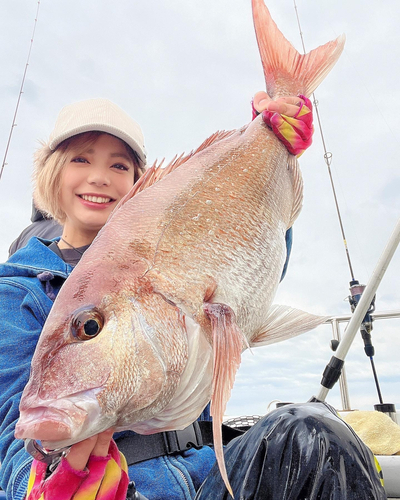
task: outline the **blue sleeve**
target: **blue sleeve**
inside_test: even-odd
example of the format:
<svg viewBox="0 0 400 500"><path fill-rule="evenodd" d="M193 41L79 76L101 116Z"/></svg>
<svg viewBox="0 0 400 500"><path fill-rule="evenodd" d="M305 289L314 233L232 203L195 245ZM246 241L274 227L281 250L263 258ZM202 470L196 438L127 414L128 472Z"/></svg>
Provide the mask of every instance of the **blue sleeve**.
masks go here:
<svg viewBox="0 0 400 500"><path fill-rule="evenodd" d="M6 499L21 500L25 497L32 459L24 449L24 442L14 438L15 425L19 417L19 404L22 392L29 378L31 360L47 314L36 298L23 283L7 278L0 281L0 309L1 313L0 328L0 461L1 465L0 474L0 485L6 492Z"/></svg>
<svg viewBox="0 0 400 500"><path fill-rule="evenodd" d="M282 281L286 274L290 256L291 251L292 247L293 237L293 229L291 226L287 231L285 235L286 249L286 258L283 269L280 281Z"/></svg>

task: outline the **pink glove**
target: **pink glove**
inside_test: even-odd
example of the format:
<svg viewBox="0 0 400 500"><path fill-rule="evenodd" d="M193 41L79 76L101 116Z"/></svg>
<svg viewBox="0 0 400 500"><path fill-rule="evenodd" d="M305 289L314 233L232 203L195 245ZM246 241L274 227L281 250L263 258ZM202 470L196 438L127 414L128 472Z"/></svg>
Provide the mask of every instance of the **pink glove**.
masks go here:
<svg viewBox="0 0 400 500"><path fill-rule="evenodd" d="M112 439L109 449L109 454L105 457L90 456L87 466L84 470L74 470L64 457L54 472L45 480L47 467L45 463L34 460L31 469L26 499L33 500L125 500L129 482L129 478L127 474L128 467L124 455L120 452Z"/></svg>
<svg viewBox="0 0 400 500"><path fill-rule="evenodd" d="M300 156L312 143L313 125L312 105L310 100L302 95L297 96L302 100L298 112L292 117L265 110L261 113L265 124L273 131L278 138L286 147L290 153L296 156ZM252 103L252 120L259 114Z"/></svg>

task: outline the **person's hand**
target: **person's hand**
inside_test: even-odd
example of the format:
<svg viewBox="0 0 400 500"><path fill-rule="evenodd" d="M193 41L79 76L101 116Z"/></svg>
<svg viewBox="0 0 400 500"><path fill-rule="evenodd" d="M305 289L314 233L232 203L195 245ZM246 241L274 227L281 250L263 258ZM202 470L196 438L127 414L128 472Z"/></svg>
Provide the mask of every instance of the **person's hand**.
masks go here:
<svg viewBox="0 0 400 500"><path fill-rule="evenodd" d="M277 100L272 100L270 96L264 91L259 91L261 92L256 93L253 99L253 105L255 109L259 114L266 110L267 111L274 113L282 114L290 117L294 117L298 112L300 108L301 104L305 104L304 100L298 96L290 96L278 98Z"/></svg>
<svg viewBox="0 0 400 500"><path fill-rule="evenodd" d="M86 467L91 455L98 457L107 457L108 452L114 431L114 429L112 428L73 445L66 456L66 460L73 470L84 470Z"/></svg>
<svg viewBox="0 0 400 500"><path fill-rule="evenodd" d="M262 114L263 121L274 133L277 137L285 146L290 153L296 156L300 156L312 143L313 127L312 105L310 100L303 95L282 97L276 100L272 100L266 92L261 91L256 94L252 102L253 116L253 120L260 114Z"/></svg>
<svg viewBox="0 0 400 500"><path fill-rule="evenodd" d="M72 446L67 456L62 458L55 471L46 479L47 467L45 463L34 460L31 469L26 500L73 500L79 498L85 498L85 500L101 500L107 498L107 500L125 500L129 483L128 468L125 458L119 451L115 443L112 439L113 429L109 429L97 435L82 441Z"/></svg>

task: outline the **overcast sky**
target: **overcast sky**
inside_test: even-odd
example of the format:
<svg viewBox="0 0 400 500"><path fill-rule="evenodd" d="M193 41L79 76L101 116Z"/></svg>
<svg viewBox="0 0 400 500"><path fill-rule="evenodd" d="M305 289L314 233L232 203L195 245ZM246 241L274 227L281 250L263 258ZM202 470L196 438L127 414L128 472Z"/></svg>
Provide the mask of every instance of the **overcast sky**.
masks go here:
<svg viewBox="0 0 400 500"><path fill-rule="evenodd" d="M0 260L7 259L9 244L30 221L32 155L40 140L47 140L59 111L65 104L90 97L107 97L118 104L140 123L144 131L150 161L193 149L216 130L237 128L251 120L250 101L254 93L265 88L252 22L250 0L135 0L80 0L56 1L42 0L28 74L5 170L0 185ZM316 92L327 148L333 155L332 167L355 275L362 283L367 281L400 215L400 181L398 156L400 121L399 115L400 7L398 0L321 0L296 0L307 51L345 32L347 40L342 58ZM350 277L338 224L320 137L317 130L313 146L301 159L305 188L303 211L294 227L294 246L287 276L281 285L275 300L316 313L330 315L348 314L349 307L346 301ZM228 409L229 414L263 414L271 400L305 401L318 391L322 371L332 354L329 349L330 329L324 326L295 340L245 353ZM30 42L37 6L37 0L15 0L1 3L0 28L0 110L0 154L4 154ZM395 321L375 322L374 337L377 369L385 402L395 403L400 410L400 377L399 373L400 323ZM378 402L369 364L359 338L353 346L346 363L353 408L369 409ZM377 311L399 309L400 254L398 250L377 293ZM267 0L272 15L287 38L300 50L301 44L293 0ZM340 409L339 392L335 387L327 401Z"/></svg>

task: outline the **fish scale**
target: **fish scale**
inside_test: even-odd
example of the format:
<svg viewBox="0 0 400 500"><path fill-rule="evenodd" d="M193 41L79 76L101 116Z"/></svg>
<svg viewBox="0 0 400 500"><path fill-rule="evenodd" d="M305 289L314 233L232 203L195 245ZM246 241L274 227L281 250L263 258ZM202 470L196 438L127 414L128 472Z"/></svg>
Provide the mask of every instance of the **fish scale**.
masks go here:
<svg viewBox="0 0 400 500"><path fill-rule="evenodd" d="M198 279L204 271L212 268L214 278L224 284L217 288L215 300L237 305L234 309L249 301L259 304L261 298L266 312L277 284L277 276L281 274L285 257L284 236L289 222L293 199L291 171L286 168L266 169L265 166L270 159L267 154L253 162L252 150L260 148L259 143L265 144L265 133L274 146L278 160L271 160L277 165L287 164L288 153L272 133L266 130L260 119L258 123L253 122L252 126L259 134L259 141L253 137L248 151L243 152L241 158L235 162L226 162L226 167L213 176L213 183L208 183L200 189L195 185L190 191L199 193L188 200L184 207L179 209L158 243L157 250L163 256L155 260L155 267L161 274L186 284L181 301L192 312L199 309L198 304L202 302L204 297L197 290L191 306L188 298L192 296L192 277ZM242 203L238 205L237 200L223 194L226 183L231 183L230 178L234 180L236 194L242 194ZM196 262L190 264L188 280L183 280L188 270L182 263L191 259L192 249L200 247L205 250L196 256ZM286 203L281 203L277 206L271 205L268 200L278 196L283 191L286 196ZM251 160L245 176L242 157L247 155ZM204 178L210 177L207 168L198 179L198 184L204 184ZM271 261L270 246L280 246L280 252L275 252ZM159 183L159 188L168 191L168 186L163 184L167 179ZM201 220L193 222L193 218L200 210ZM241 149L248 149L248 140L242 135L245 144ZM209 228L218 226L213 235L209 235ZM221 192L215 192L214 184L221 185ZM202 225L200 221L208 219L210 223ZM174 243L174 251L172 257L170 249ZM278 228L277 219L283 219ZM254 330L247 328L246 335ZM207 200L213 201L210 205L205 204ZM225 145L217 144L218 150ZM267 273L264 266L269 262ZM228 170L230 179L226 181L227 174ZM255 134L249 130L250 136ZM196 166L190 165L195 171ZM212 165L209 170L215 170Z"/></svg>

